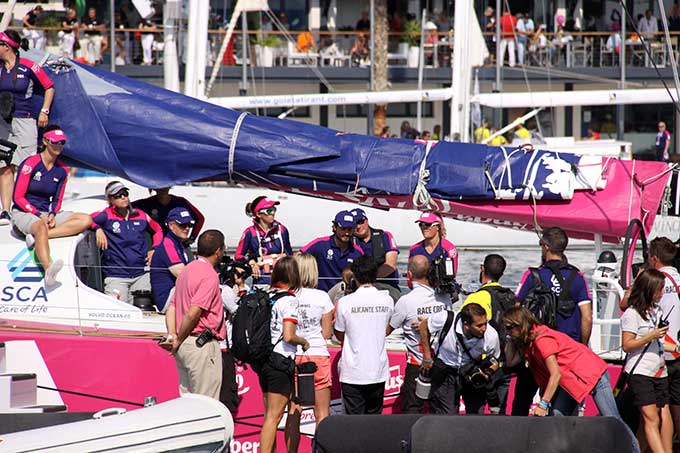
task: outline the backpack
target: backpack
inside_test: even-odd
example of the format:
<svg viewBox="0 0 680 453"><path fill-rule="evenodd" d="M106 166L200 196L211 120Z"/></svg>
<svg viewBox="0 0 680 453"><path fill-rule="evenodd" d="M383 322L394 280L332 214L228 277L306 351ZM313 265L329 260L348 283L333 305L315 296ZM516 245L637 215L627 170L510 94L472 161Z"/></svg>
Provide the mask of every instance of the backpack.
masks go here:
<svg viewBox="0 0 680 453"><path fill-rule="evenodd" d="M500 337L504 337L504 326L502 318L507 310L515 306L517 299L513 291L508 288L493 285L481 288L489 293L491 298L492 319L489 321L490 325L496 329Z"/></svg>
<svg viewBox="0 0 680 453"><path fill-rule="evenodd" d="M275 301L290 294L286 291L282 291L272 294L256 288L242 296L238 303L238 307L232 322L232 331L231 350L235 359L243 363L260 364L269 358L273 350L274 346L271 341L271 312Z"/></svg>
<svg viewBox="0 0 680 453"><path fill-rule="evenodd" d="M541 279L537 268L530 268L533 282L533 286L524 299L524 306L529 309L539 322L553 329L557 328L557 318L558 314L563 318L570 318L577 306L576 302L571 298L570 289L572 283L578 273L578 269L570 265L562 265L560 266L546 266L556 277L560 285L561 290L559 296L554 293ZM565 268L569 268L571 272L565 281L560 270Z"/></svg>

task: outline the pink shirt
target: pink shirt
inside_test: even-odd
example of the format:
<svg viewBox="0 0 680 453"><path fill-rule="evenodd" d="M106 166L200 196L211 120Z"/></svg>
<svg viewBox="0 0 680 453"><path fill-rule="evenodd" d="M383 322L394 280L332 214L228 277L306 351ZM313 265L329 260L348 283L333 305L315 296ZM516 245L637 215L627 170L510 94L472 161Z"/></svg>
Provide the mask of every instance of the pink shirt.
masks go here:
<svg viewBox="0 0 680 453"><path fill-rule="evenodd" d="M561 377L559 385L577 401L582 401L592 390L607 369L606 363L584 344L577 342L568 336L545 326L536 326L531 333L539 333L534 341L529 344L526 354L532 374L541 389L546 389L550 374L545 364L545 359L551 355L556 355Z"/></svg>
<svg viewBox="0 0 680 453"><path fill-rule="evenodd" d="M191 306L199 306L202 310L201 315L197 324L192 331L190 335L198 335L207 328L211 328L219 340L224 340L226 336L226 328L224 320L224 311L221 296L218 276L213 267L204 257L199 258L189 263L182 272L176 282L176 289L169 304L175 305L176 315L176 327L178 331L184 316Z"/></svg>

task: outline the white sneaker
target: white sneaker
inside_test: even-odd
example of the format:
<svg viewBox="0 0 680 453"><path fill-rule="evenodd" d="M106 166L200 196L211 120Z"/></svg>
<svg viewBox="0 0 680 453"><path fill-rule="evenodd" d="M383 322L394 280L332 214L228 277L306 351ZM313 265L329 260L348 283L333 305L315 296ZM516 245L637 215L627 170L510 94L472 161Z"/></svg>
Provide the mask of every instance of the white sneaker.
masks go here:
<svg viewBox="0 0 680 453"><path fill-rule="evenodd" d="M54 286L57 282L56 277L57 275L63 267L63 259L58 259L51 264L45 274L45 286L47 287Z"/></svg>
<svg viewBox="0 0 680 453"><path fill-rule="evenodd" d="M0 226L2 226L9 225L11 221L11 216L8 211L4 210L0 213Z"/></svg>
<svg viewBox="0 0 680 453"><path fill-rule="evenodd" d="M25 241L26 245L29 250L33 249L35 244L35 239L33 235L29 233L25 237Z"/></svg>

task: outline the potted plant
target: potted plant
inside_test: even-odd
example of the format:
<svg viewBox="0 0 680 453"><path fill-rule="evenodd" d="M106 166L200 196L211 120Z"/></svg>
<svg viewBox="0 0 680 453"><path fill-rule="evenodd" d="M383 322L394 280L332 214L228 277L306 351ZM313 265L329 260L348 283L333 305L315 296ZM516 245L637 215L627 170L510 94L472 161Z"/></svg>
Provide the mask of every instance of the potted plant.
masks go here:
<svg viewBox="0 0 680 453"><path fill-rule="evenodd" d="M418 67L419 59L419 44L421 32L421 25L419 21L411 20L406 22L404 27L403 42L408 46L407 57L407 66L413 68Z"/></svg>
<svg viewBox="0 0 680 453"><path fill-rule="evenodd" d="M271 35L264 35L257 39L255 45L257 60L262 67L272 67L274 62L274 48L281 46L281 41L278 37Z"/></svg>

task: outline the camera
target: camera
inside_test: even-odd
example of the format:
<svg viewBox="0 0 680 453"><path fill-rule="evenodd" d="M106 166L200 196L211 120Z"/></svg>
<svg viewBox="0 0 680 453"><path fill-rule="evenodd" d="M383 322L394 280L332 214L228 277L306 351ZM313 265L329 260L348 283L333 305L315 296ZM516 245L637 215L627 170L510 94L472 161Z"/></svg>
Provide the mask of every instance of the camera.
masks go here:
<svg viewBox="0 0 680 453"><path fill-rule="evenodd" d="M460 285L455 281L454 264L453 259L445 256L441 256L433 260L428 277L430 284L435 290L436 293L440 294L444 293L450 295L452 302L456 302L458 300L460 289Z"/></svg>
<svg viewBox="0 0 680 453"><path fill-rule="evenodd" d="M10 165L14 152L17 147L17 145L6 140L0 139L0 161L6 162L6 165Z"/></svg>
<svg viewBox="0 0 680 453"><path fill-rule="evenodd" d="M470 363L462 369L461 373L464 380L475 388L478 389L485 387L490 381L493 375L500 369L502 365L498 360L493 357L488 356L480 361Z"/></svg>
<svg viewBox="0 0 680 453"><path fill-rule="evenodd" d="M210 328L206 328L206 329L202 331L200 335L196 338L196 346L200 348L210 341L216 337Z"/></svg>
<svg viewBox="0 0 680 453"><path fill-rule="evenodd" d="M235 285L235 281L237 277L244 280L252 275L252 270L249 261L250 261L248 257L241 258L236 260L225 254L218 265L218 273L221 286L222 285L226 285L232 287Z"/></svg>

